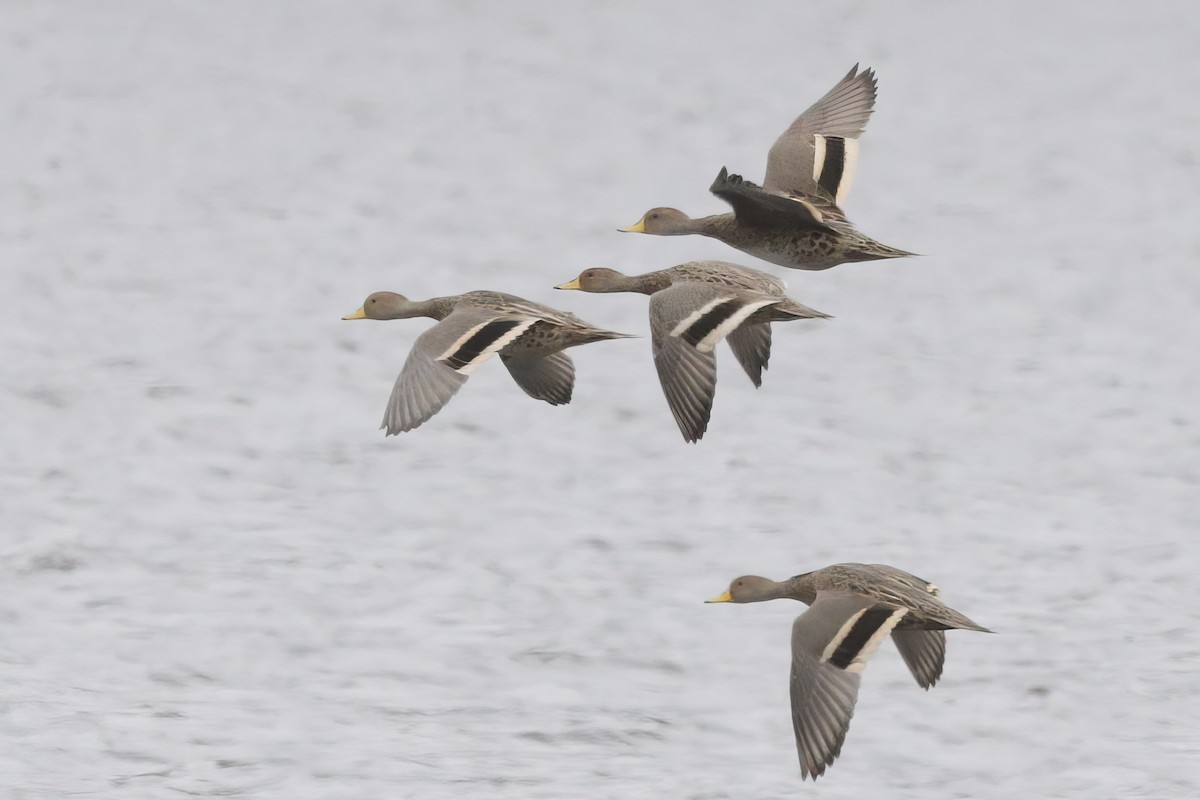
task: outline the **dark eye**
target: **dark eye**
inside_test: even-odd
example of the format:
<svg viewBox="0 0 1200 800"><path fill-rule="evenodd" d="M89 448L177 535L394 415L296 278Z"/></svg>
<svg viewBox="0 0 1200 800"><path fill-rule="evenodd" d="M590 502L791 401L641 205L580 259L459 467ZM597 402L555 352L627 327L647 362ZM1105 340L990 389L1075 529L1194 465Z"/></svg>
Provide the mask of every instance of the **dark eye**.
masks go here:
<svg viewBox="0 0 1200 800"><path fill-rule="evenodd" d="M376 303L377 302L377 298L372 298L370 302L372 303Z"/></svg>

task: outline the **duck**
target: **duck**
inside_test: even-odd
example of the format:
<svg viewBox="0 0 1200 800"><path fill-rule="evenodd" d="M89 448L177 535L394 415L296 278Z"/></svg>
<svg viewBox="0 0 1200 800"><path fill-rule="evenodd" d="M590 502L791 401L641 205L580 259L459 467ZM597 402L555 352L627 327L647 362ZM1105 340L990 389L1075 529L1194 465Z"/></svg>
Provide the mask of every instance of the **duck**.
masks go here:
<svg viewBox="0 0 1200 800"><path fill-rule="evenodd" d="M518 386L531 397L558 406L571 401L575 376L574 363L563 350L573 346L632 336L596 327L572 314L509 294L495 291L474 291L415 302L396 292L382 291L369 294L362 306L342 320L386 320L425 317L439 321L417 338L392 389L381 426L389 436L409 431L425 423L447 404L474 370L497 354Z"/></svg>
<svg viewBox="0 0 1200 800"><path fill-rule="evenodd" d="M769 151L765 178L761 187L722 167L709 191L730 205L733 212L693 219L676 208L658 207L647 211L639 221L618 231L667 236L697 234L713 238L746 253L782 267L805 270L824 270L843 263L905 257L915 253L885 245L856 230L841 209L854 181L858 159L858 141L872 112L876 101L877 78L871 68L860 71L857 64L828 93L805 111L779 136Z"/></svg>
<svg viewBox="0 0 1200 800"><path fill-rule="evenodd" d="M710 420L716 384L715 345L722 339L727 339L735 357L755 386L759 387L769 359L772 339L771 323L830 317L787 297L785 283L770 274L728 262L716 261L693 261L641 275L628 276L616 270L598 267L584 270L578 277L554 288L598 293L631 292L650 295L649 314L654 362L667 403L686 442L695 443L703 437Z"/></svg>
<svg viewBox="0 0 1200 800"><path fill-rule="evenodd" d="M844 563L805 573L780 582L751 574L733 580L726 591L706 603L750 603L784 598L797 600L811 607L793 622L790 690L793 726L803 779L818 779L839 756L857 700L861 673L884 639L889 635L919 686L927 690L936 684L943 671L946 644L944 631L954 629L992 633L943 602L937 585L889 565Z"/></svg>

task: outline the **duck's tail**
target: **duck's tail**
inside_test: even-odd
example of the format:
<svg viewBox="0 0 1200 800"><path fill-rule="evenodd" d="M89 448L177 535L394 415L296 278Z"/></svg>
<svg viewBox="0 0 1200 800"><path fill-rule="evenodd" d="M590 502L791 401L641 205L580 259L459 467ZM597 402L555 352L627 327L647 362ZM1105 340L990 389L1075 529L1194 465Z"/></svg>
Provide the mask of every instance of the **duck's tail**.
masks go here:
<svg viewBox="0 0 1200 800"><path fill-rule="evenodd" d="M892 247L873 240L868 239L858 248L847 257L846 262L853 262L888 259L913 256L919 256L920 254L907 251Z"/></svg>
<svg viewBox="0 0 1200 800"><path fill-rule="evenodd" d="M832 318L832 315L813 309L795 301L790 298L786 298L783 302L778 303L773 307L780 314L781 318L779 321L784 321L792 319L803 319Z"/></svg>

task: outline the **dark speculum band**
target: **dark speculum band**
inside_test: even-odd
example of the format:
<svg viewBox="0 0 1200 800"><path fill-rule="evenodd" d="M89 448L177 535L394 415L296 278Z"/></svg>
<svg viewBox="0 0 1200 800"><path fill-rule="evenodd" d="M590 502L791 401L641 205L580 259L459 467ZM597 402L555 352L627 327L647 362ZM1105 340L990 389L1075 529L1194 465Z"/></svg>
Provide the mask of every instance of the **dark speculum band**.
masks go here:
<svg viewBox="0 0 1200 800"><path fill-rule="evenodd" d="M847 669L862 650L870 639L887 621L896 612L894 608L881 607L866 610L853 625L839 644L829 659L829 663L840 669Z"/></svg>
<svg viewBox="0 0 1200 800"><path fill-rule="evenodd" d="M819 178L819 185L833 198L837 197L838 189L843 177L846 156L844 139L840 137L825 137L825 155Z"/></svg>
<svg viewBox="0 0 1200 800"><path fill-rule="evenodd" d="M463 369L475 361L481 354L514 328L521 324L519 320L498 320L488 323L477 331L453 353L444 358L443 362L456 371Z"/></svg>
<svg viewBox="0 0 1200 800"><path fill-rule="evenodd" d="M731 298L719 303L705 313L690 326L682 332L681 337L691 345L696 346L717 328L737 313L741 305L738 300Z"/></svg>

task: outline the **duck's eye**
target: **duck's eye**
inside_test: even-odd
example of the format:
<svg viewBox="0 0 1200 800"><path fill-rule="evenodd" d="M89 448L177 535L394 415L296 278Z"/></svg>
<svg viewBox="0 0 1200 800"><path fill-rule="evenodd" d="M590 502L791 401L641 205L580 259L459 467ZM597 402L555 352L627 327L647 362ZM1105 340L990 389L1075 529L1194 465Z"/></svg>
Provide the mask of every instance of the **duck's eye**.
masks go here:
<svg viewBox="0 0 1200 800"><path fill-rule="evenodd" d="M372 303L376 303L377 302L377 298L373 298L369 301Z"/></svg>

